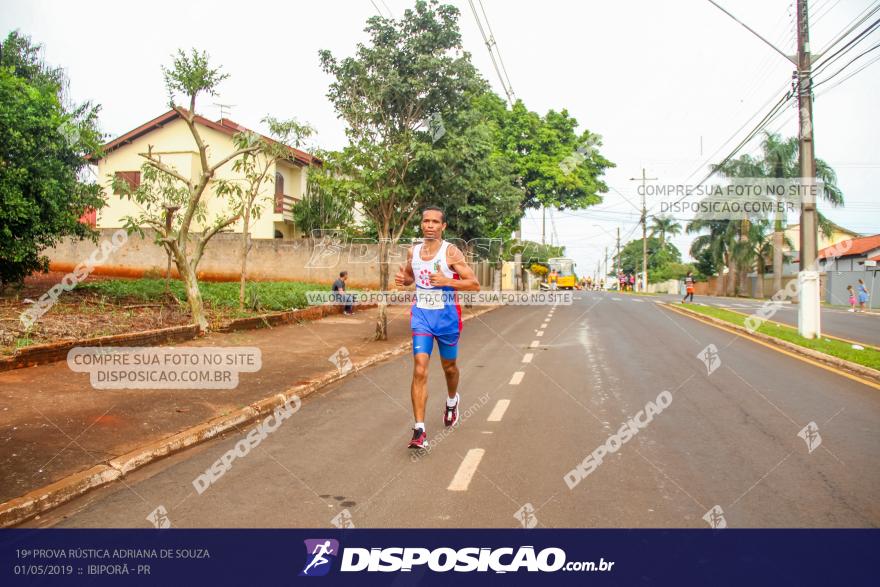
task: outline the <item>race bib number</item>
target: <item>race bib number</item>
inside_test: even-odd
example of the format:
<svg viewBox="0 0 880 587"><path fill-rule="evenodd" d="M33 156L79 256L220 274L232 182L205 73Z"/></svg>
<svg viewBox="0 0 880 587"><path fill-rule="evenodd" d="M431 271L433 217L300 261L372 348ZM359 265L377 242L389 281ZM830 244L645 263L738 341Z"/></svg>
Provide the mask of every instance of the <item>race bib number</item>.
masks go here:
<svg viewBox="0 0 880 587"><path fill-rule="evenodd" d="M436 291L418 291L416 307L421 309L430 310L438 310L444 308L444 301L443 299L444 291L440 290Z"/></svg>

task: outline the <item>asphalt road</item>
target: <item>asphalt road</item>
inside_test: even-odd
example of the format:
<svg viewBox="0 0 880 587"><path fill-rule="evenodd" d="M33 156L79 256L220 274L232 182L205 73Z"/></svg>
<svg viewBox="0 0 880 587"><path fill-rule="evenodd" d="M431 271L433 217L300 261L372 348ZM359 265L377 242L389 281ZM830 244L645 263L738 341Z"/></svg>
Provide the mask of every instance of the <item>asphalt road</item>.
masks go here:
<svg viewBox="0 0 880 587"><path fill-rule="evenodd" d="M522 521L544 527L710 527L704 518L711 510L730 527L872 527L880 525L880 390L659 307L652 298L579 291L572 306L502 308L466 324L461 346L463 422L448 434L442 427L443 377L437 360L431 365L428 434L435 442L431 452L414 453L405 448L412 427L409 400L410 357L403 356L357 374L303 401L302 408L199 495L191 484L254 426L165 459L31 522L27 526L98 527L152 527L146 516L162 505L174 527L331 527L348 523L358 527L520 527ZM608 440L628 420L658 401L669 405L651 417L637 416L644 426L626 442L611 442L617 450L570 490L563 477ZM811 447L797 434L812 421L818 428ZM714 343L720 364L703 362L702 351Z"/></svg>
<svg viewBox="0 0 880 587"><path fill-rule="evenodd" d="M865 343L875 346L880 346L880 315L865 313L850 313L847 309L823 307L821 309L821 326L823 334L834 336ZM709 296L696 296L695 302L733 310L738 312L750 314L756 312L764 303L756 300L728 298L720 298ZM782 323L797 326L798 314L798 304L783 303L779 306L776 312L770 319ZM681 296L662 295L656 297L668 301L680 301Z"/></svg>

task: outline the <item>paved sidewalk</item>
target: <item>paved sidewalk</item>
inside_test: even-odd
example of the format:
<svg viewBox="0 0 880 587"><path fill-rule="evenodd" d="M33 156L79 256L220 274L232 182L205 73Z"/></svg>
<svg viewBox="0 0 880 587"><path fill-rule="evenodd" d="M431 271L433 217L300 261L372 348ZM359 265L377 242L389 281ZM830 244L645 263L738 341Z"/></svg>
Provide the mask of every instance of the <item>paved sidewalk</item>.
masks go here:
<svg viewBox="0 0 880 587"><path fill-rule="evenodd" d="M94 390L86 373L74 373L62 362L0 373L0 465L4 473L0 481L0 503L122 454L278 393L336 370L329 357L344 345L355 362L394 348L409 340L409 307L389 307L389 336L387 341L373 341L377 308L347 316L336 315L313 322L225 334L213 333L178 347L255 346L262 350L262 369L255 373L241 373L238 387L233 390ZM369 386L368 377L353 374Z"/></svg>

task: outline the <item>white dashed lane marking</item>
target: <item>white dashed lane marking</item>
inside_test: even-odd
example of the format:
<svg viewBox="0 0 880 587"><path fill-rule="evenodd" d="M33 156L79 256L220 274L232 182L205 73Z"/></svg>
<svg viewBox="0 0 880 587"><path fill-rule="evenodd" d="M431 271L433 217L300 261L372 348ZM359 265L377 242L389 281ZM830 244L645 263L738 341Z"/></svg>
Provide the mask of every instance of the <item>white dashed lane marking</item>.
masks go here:
<svg viewBox="0 0 880 587"><path fill-rule="evenodd" d="M524 363L530 363L535 355L532 353L527 353L523 356L522 361Z"/></svg>
<svg viewBox="0 0 880 587"><path fill-rule="evenodd" d="M541 341L535 340L533 341L532 341L529 347L530 348L536 348L539 346L540 342Z"/></svg>
<svg viewBox="0 0 880 587"><path fill-rule="evenodd" d="M451 491L466 491L477 469L479 464L485 453L484 449L475 448L468 451L447 489Z"/></svg>
<svg viewBox="0 0 880 587"><path fill-rule="evenodd" d="M502 420L503 416L510 404L510 399L500 399L496 404L487 419L488 422L498 422Z"/></svg>
<svg viewBox="0 0 880 587"><path fill-rule="evenodd" d="M519 385L521 382L525 374L523 371L516 371L512 376L510 380L509 385Z"/></svg>
<svg viewBox="0 0 880 587"><path fill-rule="evenodd" d="M541 330L537 332L536 336L541 337L544 335L544 331L542 330Z"/></svg>

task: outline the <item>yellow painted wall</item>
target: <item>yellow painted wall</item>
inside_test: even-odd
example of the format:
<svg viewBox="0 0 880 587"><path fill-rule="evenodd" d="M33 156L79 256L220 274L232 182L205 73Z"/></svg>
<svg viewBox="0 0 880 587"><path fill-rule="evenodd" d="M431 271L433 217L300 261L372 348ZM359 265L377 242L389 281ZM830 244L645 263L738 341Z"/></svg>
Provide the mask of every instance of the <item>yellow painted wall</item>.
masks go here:
<svg viewBox="0 0 880 587"><path fill-rule="evenodd" d="M112 193L111 183L113 175L119 171L140 171L145 161L138 153L145 153L149 145L153 145L153 154L180 173L194 181L201 169L195 142L185 122L180 119L175 119L162 127L154 130L113 151L98 162L99 181L104 187L107 206L97 213L97 227L102 228L118 228L123 226L123 218L128 215L137 217L140 208L135 202ZM250 232L253 238L273 238L276 229L280 230L286 238L292 238L294 234L292 223L283 221L282 214L274 214L274 169L262 187L258 201L263 210L258 219L252 219ZM212 165L233 152L234 146L231 136L205 126L197 126L203 141L208 147L208 162ZM285 180L285 193L299 200L304 192L306 168L282 161L277 167ZM226 200L215 195L213 181L206 190L203 199L207 207L206 226L210 226L218 218L228 216L228 204ZM231 161L215 172L215 179L237 180L242 181L243 177L233 172ZM242 222L238 222L229 228L231 232L243 232ZM192 230L200 231L206 228L194 220Z"/></svg>
<svg viewBox="0 0 880 587"><path fill-rule="evenodd" d="M849 240L857 237L849 233L834 228L831 238L826 237L820 229L818 233L817 249L820 250L846 240ZM800 225L792 225L785 229L785 235L792 243L794 250L799 250ZM788 251L788 246L784 248Z"/></svg>

